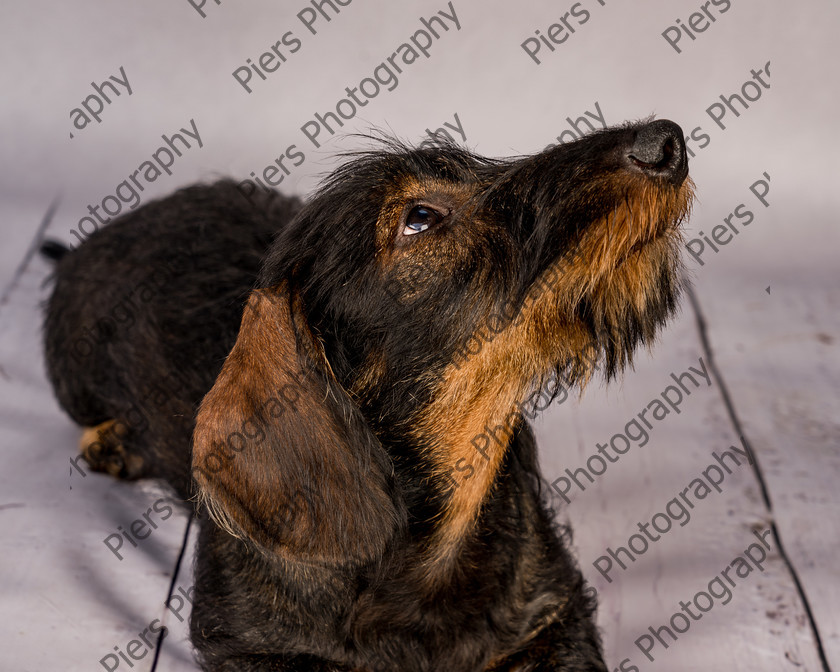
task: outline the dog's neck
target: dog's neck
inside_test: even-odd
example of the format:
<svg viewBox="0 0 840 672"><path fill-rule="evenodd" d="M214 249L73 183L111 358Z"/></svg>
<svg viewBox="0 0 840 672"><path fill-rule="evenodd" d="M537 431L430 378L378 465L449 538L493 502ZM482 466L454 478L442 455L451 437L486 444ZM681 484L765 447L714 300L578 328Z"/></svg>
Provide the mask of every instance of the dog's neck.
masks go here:
<svg viewBox="0 0 840 672"><path fill-rule="evenodd" d="M427 456L433 465L433 477L441 489L451 489L428 550L426 565L428 578L447 576L465 540L472 532L502 465L515 428L522 418L520 406L534 391L558 361L570 361L588 338L581 324L558 324L558 300L563 283L553 278L539 295L522 306L519 317L464 362L447 366L415 431L426 448ZM453 488L451 475L454 464L472 466L471 475Z"/></svg>

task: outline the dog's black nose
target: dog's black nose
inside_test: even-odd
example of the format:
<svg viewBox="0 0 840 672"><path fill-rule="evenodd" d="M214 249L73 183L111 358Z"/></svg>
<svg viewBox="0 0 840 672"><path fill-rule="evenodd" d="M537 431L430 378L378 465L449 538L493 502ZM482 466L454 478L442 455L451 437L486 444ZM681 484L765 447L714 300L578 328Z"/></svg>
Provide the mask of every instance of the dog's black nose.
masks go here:
<svg viewBox="0 0 840 672"><path fill-rule="evenodd" d="M667 120L658 120L644 126L637 131L633 144L626 154L632 164L650 176L660 176L677 185L681 184L688 174L688 161L682 129L674 122Z"/></svg>

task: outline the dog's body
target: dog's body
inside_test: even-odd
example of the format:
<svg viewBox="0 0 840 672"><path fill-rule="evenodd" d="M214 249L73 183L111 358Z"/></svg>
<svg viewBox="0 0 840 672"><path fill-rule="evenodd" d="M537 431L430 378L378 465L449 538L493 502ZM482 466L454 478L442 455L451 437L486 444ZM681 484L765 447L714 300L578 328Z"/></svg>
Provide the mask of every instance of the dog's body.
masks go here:
<svg viewBox="0 0 840 672"><path fill-rule="evenodd" d="M62 256L56 270L56 282L45 323L47 371L62 407L83 427L100 427L85 443L85 457L98 469L123 478L157 477L167 479L184 499L192 496L188 447L198 404L212 385L237 335L243 306L274 235L300 209L300 200L261 193L249 204L231 182L221 182L211 187L190 187L164 200L152 202L92 235L77 251Z"/></svg>
<svg viewBox="0 0 840 672"><path fill-rule="evenodd" d="M182 191L115 223L60 261L46 324L48 368L62 404L78 423L100 429L86 435L85 456L94 466L123 477L162 476L186 497L191 472L210 517L203 521L197 557L192 637L206 670L429 671L604 670L590 596L542 498L535 445L523 403L550 383L556 394L561 373L572 384L584 382L600 355L609 376L622 368L639 342L648 342L675 306L679 287L678 226L692 198L682 135L670 121L607 130L530 158L507 162L486 161L452 146L417 151L398 147L364 156L341 168L290 223L297 202L255 193L247 199L229 183ZM85 333L172 252L173 241L192 239L201 231L195 266L175 266L157 294L135 311L132 329L93 332L84 358L73 348L74 333ZM279 231L244 307L258 263L273 232ZM144 235L155 235L138 265L138 241ZM194 420L192 464L187 449Z"/></svg>

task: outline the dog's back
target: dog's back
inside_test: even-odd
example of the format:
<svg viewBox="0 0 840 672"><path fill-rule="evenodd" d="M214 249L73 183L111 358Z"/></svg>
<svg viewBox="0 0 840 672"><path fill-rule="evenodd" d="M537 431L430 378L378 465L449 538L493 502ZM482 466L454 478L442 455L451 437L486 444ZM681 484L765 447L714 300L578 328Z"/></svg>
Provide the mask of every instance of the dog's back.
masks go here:
<svg viewBox="0 0 840 672"><path fill-rule="evenodd" d="M272 238L301 206L299 200L261 191L246 199L231 181L222 181L212 185L188 187L163 200L155 201L103 227L72 252L61 254L49 243L44 253L57 260L54 291L48 305L44 327L47 370L62 408L81 426L95 427L119 417L123 424L92 435L101 446L85 454L93 466L126 477L162 476L186 496L189 491L189 440L196 406L211 386L236 337L244 304ZM109 443L130 442L133 454L148 455L141 463L122 464Z"/></svg>

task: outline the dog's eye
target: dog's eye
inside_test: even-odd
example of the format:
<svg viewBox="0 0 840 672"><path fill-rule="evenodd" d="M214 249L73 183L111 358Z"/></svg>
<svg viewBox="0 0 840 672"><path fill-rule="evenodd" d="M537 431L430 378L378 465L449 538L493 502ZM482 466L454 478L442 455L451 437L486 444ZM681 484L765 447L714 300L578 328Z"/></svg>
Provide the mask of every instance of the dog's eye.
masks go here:
<svg viewBox="0 0 840 672"><path fill-rule="evenodd" d="M403 235L407 236L416 234L426 230L443 220L444 215L428 207L417 205L412 208L407 215L405 225L402 232Z"/></svg>

